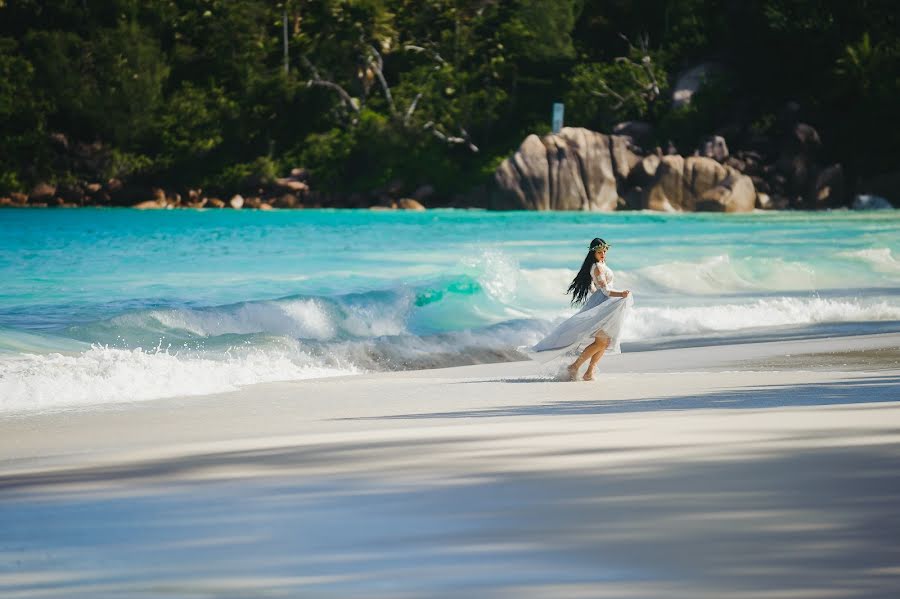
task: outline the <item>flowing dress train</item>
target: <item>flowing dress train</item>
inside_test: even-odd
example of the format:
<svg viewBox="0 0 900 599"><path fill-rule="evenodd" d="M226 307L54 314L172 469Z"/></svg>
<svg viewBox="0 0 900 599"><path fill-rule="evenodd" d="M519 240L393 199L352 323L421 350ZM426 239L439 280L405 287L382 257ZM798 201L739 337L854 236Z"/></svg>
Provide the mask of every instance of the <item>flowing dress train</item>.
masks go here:
<svg viewBox="0 0 900 599"><path fill-rule="evenodd" d="M542 340L528 350L530 357L541 362L545 362L576 349L580 351L582 347L592 343L598 335L605 334L611 341L605 353L619 353L622 327L633 303L632 297L610 297L613 273L605 263L599 261L591 269L593 292L579 311L559 325Z"/></svg>

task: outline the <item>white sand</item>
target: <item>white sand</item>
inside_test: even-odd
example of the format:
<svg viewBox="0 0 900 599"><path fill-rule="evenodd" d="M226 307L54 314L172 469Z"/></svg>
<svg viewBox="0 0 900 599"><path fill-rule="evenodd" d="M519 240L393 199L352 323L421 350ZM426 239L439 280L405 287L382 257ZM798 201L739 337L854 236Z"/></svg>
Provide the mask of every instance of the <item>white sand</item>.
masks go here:
<svg viewBox="0 0 900 599"><path fill-rule="evenodd" d="M531 362L259 385L232 393L51 413L0 417L0 597L435 597L884 597L900 596L900 373L893 350L900 347L900 334L643 352L609 357L595 383L556 383ZM841 371L841 354L860 355Z"/></svg>

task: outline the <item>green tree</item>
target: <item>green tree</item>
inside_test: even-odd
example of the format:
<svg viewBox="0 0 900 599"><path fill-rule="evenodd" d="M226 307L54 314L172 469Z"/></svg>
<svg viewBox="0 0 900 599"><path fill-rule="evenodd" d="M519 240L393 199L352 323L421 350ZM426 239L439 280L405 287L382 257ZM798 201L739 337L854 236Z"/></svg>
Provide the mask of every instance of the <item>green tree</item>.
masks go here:
<svg viewBox="0 0 900 599"><path fill-rule="evenodd" d="M46 130L43 99L33 92L35 86L33 65L19 54L17 41L0 36L0 193L23 190L25 183L25 173L42 174L47 161L44 137Z"/></svg>
<svg viewBox="0 0 900 599"><path fill-rule="evenodd" d="M644 120L653 117L652 110L668 88L667 74L644 43L641 48L631 47L628 56L618 57L611 62L578 64L573 68L567 102L572 108L571 113L577 123L608 131L616 122L635 119Z"/></svg>

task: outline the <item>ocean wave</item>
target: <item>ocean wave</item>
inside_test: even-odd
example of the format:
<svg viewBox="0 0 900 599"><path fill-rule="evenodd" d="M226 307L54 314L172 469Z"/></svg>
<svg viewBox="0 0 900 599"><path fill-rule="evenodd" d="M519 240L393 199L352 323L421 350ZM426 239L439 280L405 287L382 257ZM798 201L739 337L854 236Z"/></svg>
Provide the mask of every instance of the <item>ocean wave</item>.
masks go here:
<svg viewBox="0 0 900 599"><path fill-rule="evenodd" d="M861 250L847 251L837 254L842 257L861 261L870 267L877 271L892 273L900 273L900 262L893 256L890 248L870 248Z"/></svg>
<svg viewBox="0 0 900 599"><path fill-rule="evenodd" d="M522 269L510 255L494 250L461 259L446 275L410 282L383 282L384 288L352 293L319 295L304 294L269 300L255 300L215 306L173 306L134 310L103 320L74 325L60 332L66 337L86 343L122 348L155 346L160 341L182 347L215 346L219 339L230 335L266 334L308 341L339 341L407 335L421 336L480 328L516 319L552 319L571 312L565 291L576 272L568 268ZM787 261L779 258L732 259L727 253L692 261L673 261L630 270L616 268L615 288L632 290L640 302L659 304L679 295L692 305L702 306L715 297L792 294L847 287L846 267L817 272L807 263ZM855 252L852 256L877 262L886 271L897 264L887 249ZM885 276L872 274L870 283L877 285ZM867 284L861 277L853 282L858 288Z"/></svg>
<svg viewBox="0 0 900 599"><path fill-rule="evenodd" d="M403 323L397 319L408 303L402 294L394 294L386 301L357 301L357 296L334 299L322 297L305 297L268 301L248 302L212 308L179 308L141 312L119 316L104 324L114 330L132 330L173 331L196 337L209 337L230 334L247 334L263 332L305 339L330 339L342 333L357 336L373 336L400 333L403 329ZM389 313L377 310L378 304L395 309Z"/></svg>
<svg viewBox="0 0 900 599"><path fill-rule="evenodd" d="M123 349L96 346L77 354L31 354L0 358L0 411L12 412L140 401L175 396L201 395L234 390L247 384L354 374L360 370L352 365L326 362L296 349L250 348L226 352L215 357L174 353L161 349Z"/></svg>
<svg viewBox="0 0 900 599"><path fill-rule="evenodd" d="M633 269L622 268L611 264L615 274L615 288L630 289L637 294L648 296L684 295L689 296L724 296L757 292L761 293L810 292L846 287L848 280L846 268L828 263L819 264L768 257L733 258L726 253L697 259L669 261ZM542 268L523 270L519 272L519 288L528 291L517 296L518 301L524 305L544 307L550 302L560 303L560 299L577 271L569 269ZM870 255L860 252L860 257L864 256L888 270L898 264L893 262L889 252ZM852 283L862 286L879 283L878 278L859 273Z"/></svg>
<svg viewBox="0 0 900 599"><path fill-rule="evenodd" d="M310 341L347 340L408 334L423 335L481 327L533 315L527 307L518 305L519 270L499 257L471 263L471 274L450 275L414 284L401 284L387 289L337 295L300 295L273 300L250 301L210 307L177 307L137 310L105 320L69 327L65 334L81 341L121 347L154 344L161 340L167 343L197 342L223 336L263 333ZM554 289L553 303L558 305L562 294ZM546 286L548 293L555 282ZM538 288L537 280L529 286Z"/></svg>
<svg viewBox="0 0 900 599"><path fill-rule="evenodd" d="M137 309L102 320L72 326L53 335L0 329L0 410L9 411L120 402L228 391L248 384L375 371L416 369L524 359L515 348L534 344L572 311L564 292L576 271L563 268L522 269L507 253L489 251L463 260L443 276L403 283L385 284L385 288L337 295L302 295L205 307L178 306ZM768 327L792 327L835 322L900 321L900 306L896 297L779 296L779 290L811 287L824 279L805 265L777 259L733 260L726 254L695 261L677 261L632 270L616 269L616 288L632 288L637 304L623 332L625 342L691 336ZM888 250L871 253L856 252L851 258L878 260L889 266L894 259ZM759 299L740 299L759 291Z"/></svg>
<svg viewBox="0 0 900 599"><path fill-rule="evenodd" d="M900 305L881 299L842 299L781 297L761 299L746 303L740 303L682 307L639 307L634 310L631 319L626 323L623 335L624 340L632 340L687 335L700 335L704 333L740 330L767 327L780 327L829 323L883 321L900 321Z"/></svg>
<svg viewBox="0 0 900 599"><path fill-rule="evenodd" d="M269 333L229 334L206 338L196 349L185 349L176 344L161 343L148 349L94 346L79 353L38 353L0 357L0 412L135 401L172 396L205 394L231 390L246 385L270 381L306 379L374 371L409 370L525 359L515 348L533 345L569 313L552 318L516 318L493 324L457 330L415 334L404 328L400 333L375 336L347 335L321 336L302 339ZM624 327L623 338L626 342L679 337L701 337L706 334L845 322L900 321L900 306L891 299L847 299L786 297L700 306L642 306L638 303Z"/></svg>
<svg viewBox="0 0 900 599"><path fill-rule="evenodd" d="M79 353L65 354L57 352L0 357L0 413L130 402L177 396L201 395L233 390L246 385L266 382L328 377L375 371L412 370L524 359L515 347L534 344L551 327L548 321L517 320L473 330L456 331L422 336L408 334L362 339L304 340L267 335L254 335L227 339L238 342L227 347L181 350L161 345L148 349L139 347L130 349L96 346Z"/></svg>
<svg viewBox="0 0 900 599"><path fill-rule="evenodd" d="M6 354L13 355L27 353L45 353L55 351L67 351L72 352L81 351L87 348L88 344L67 338L49 334L40 334L0 327L0 357Z"/></svg>
<svg viewBox="0 0 900 599"><path fill-rule="evenodd" d="M695 262L687 261L673 261L617 273L617 286L645 293L676 293L688 295L723 295L753 291L769 292L780 291L811 291L821 287L826 287L835 282L836 278L829 278L828 273L818 273L808 264L788 261L778 258L758 258L734 260L726 253L701 259Z"/></svg>

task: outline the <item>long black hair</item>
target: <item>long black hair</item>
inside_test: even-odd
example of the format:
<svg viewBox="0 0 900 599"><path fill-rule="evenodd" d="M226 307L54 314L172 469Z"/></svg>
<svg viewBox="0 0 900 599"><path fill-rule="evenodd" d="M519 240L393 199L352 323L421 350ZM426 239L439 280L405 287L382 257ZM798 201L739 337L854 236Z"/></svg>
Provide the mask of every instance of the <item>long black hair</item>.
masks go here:
<svg viewBox="0 0 900 599"><path fill-rule="evenodd" d="M571 301L573 305L578 305L583 304L589 294L592 281L591 269L598 260L595 255L595 251L600 247L606 247L607 243L602 238L595 238L591 241L589 250L578 273L572 281L566 293L571 292L573 296Z"/></svg>

